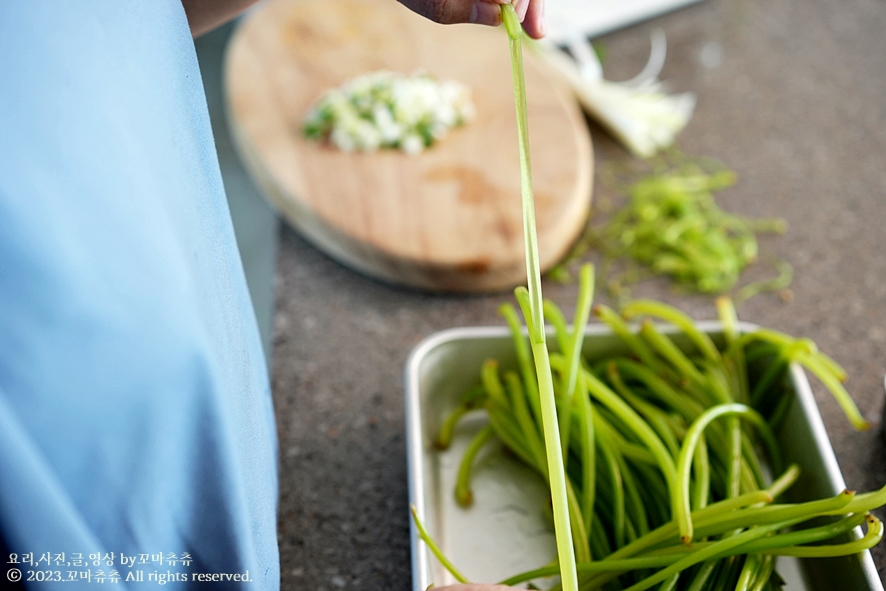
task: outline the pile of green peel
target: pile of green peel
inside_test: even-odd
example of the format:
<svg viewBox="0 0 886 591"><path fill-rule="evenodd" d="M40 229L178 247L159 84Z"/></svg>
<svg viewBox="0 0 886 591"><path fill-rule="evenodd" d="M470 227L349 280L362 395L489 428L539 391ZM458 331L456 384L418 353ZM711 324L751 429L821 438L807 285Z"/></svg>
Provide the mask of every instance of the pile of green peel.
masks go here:
<svg viewBox="0 0 886 591"><path fill-rule="evenodd" d="M817 350L813 342L765 329L739 334L734 307L728 297L717 300L724 340L720 347L685 314L667 305L649 300L632 300L618 313L602 305L592 310L624 343L624 353L591 360L581 356L583 328L591 311L592 271L588 266L582 272L575 328L570 331L560 310L546 300L544 309L554 328L559 351L550 353L568 491L568 505L579 589L690 591L717 589L744 591L777 591L784 585L774 566L778 556L819 557L846 556L872 547L882 539L883 525L870 511L886 504L886 489L862 495L846 490L834 497L802 503L784 503L779 499L801 475L797 465L785 467L774 435L794 399L788 373L791 362L809 369L831 391L856 429L868 427L841 383L847 376L836 362ZM461 403L442 425L436 445L447 448L460 419L471 410L483 409L489 424L474 437L461 462L455 494L461 504L471 504L471 466L482 448L496 438L545 481L550 473L545 459L536 375L526 337L514 308L507 303L500 309L512 331L518 366L503 369L496 360L487 360L481 369L480 386L466 393ZM507 578L503 584L516 585L560 574L556 562ZM849 532L862 524L868 533L854 540ZM672 325L667 331L651 319ZM644 319L631 327L627 320Z"/></svg>
<svg viewBox="0 0 886 591"><path fill-rule="evenodd" d="M564 263L551 271L551 277L562 281L570 279L567 270L569 261L580 258L591 246L603 255L602 270L607 290L620 301L630 295L630 286L646 276L668 275L685 291L718 294L730 293L736 286L744 269L759 259L759 249L756 235L762 233L784 233L787 224L781 219L750 219L724 211L717 204L714 194L735 184L735 174L721 165L689 159L673 153L660 159L653 171L632 182L618 182L611 173L604 182L627 196L627 203L612 214L605 223L591 227ZM761 292L783 290L792 282L792 268L784 261L771 257L770 261L776 272L776 277L747 284L735 292L734 301L740 303Z"/></svg>

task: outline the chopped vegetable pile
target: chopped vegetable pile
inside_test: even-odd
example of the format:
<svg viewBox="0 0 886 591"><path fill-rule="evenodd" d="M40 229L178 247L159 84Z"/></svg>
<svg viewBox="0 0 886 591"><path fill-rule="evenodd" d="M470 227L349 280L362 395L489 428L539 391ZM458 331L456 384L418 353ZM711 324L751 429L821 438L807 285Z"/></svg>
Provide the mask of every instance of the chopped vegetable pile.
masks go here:
<svg viewBox="0 0 886 591"><path fill-rule="evenodd" d="M580 590L723 589L770 591L781 589L783 582L774 567L777 556L822 557L853 555L880 542L884 525L868 512L886 503L886 489L866 494L844 491L832 498L789 504L779 499L801 475L797 465L785 467L774 435L794 399L787 369L795 361L813 372L833 394L857 429L869 427L840 383L847 377L838 364L815 348L814 343L763 328L741 335L730 299L717 300L724 333L720 347L687 316L671 306L648 300L632 300L619 313L600 305L593 311L623 341L625 353L590 359L581 357L583 327L591 308L592 277L587 267L582 274L575 329L569 330L561 312L549 301L544 308L554 327L560 352L550 352L566 468L569 506ZM501 310L511 328L517 357L517 367L500 367L496 360L487 360L481 369L480 386L470 391L442 427L436 445L447 448L460 418L473 409L484 409L489 422L468 445L457 476L456 497L462 505L471 503L471 468L476 455L494 437L546 480L549 472L543 444L537 383L526 335L513 307L507 303ZM510 577L502 583L513 586L560 573L556 562ZM857 540L848 532L863 524L868 532ZM776 478L768 480L759 451L765 451L766 466ZM661 329L651 318L673 325L674 333ZM625 320L645 318L638 326L629 326Z"/></svg>
<svg viewBox="0 0 886 591"><path fill-rule="evenodd" d="M327 91L311 109L304 120L303 131L306 137L329 142L344 151L374 151L380 148L394 148L415 155L445 137L449 130L472 119L475 113L468 87L456 81L439 81L429 74L404 75L386 71L379 71L354 78L340 87Z"/></svg>
<svg viewBox="0 0 886 591"><path fill-rule="evenodd" d="M590 229L584 247L593 246L604 256L603 273L607 278L607 287L619 298L629 294L629 285L644 273L669 275L682 287L690 291L719 294L727 293L736 286L743 270L758 259L757 233L784 233L787 224L781 219L750 219L724 211L717 204L714 193L735 184L734 172L720 166L710 172L695 162L688 161L643 177L623 188L629 200L626 205L612 214L608 221ZM792 269L785 261L774 260L778 275L775 279L751 283L741 288L735 295L736 302L740 303L759 292L786 288L792 280ZM565 277L563 266L554 271L553 277ZM613 272L619 263L622 269L621 273Z"/></svg>

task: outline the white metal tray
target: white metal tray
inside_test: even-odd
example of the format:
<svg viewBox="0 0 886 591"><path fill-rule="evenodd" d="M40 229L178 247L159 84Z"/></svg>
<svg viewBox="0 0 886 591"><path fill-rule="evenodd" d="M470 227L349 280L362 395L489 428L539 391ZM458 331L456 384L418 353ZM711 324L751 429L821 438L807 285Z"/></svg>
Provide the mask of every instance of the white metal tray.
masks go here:
<svg viewBox="0 0 886 591"><path fill-rule="evenodd" d="M506 327L456 328L432 335L414 348L405 369L406 411L410 501L446 555L474 582L495 582L522 571L542 566L556 555L552 527L541 509L550 496L542 481L529 469L492 446L478 458L473 479L474 505L466 510L455 503L453 490L458 464L471 435L486 423L482 415L467 415L458 428L452 447L443 453L435 449L432 442L444 416L456 406L462 393L479 382L480 365L488 358L498 359L503 367L516 367L511 337ZM794 502L832 496L846 488L806 376L800 368L793 367L791 376L797 396L777 435L787 462L800 464L802 477L790 490L787 499ZM778 570L788 582L785 591L884 590L869 552L842 558L780 560ZM420 542L413 524L411 530L413 589L418 591L455 582ZM624 344L604 325L591 325L587 327L583 352L591 358L627 352ZM721 325L717 322L700 322L698 327L722 343ZM683 336L663 326L680 346L688 344ZM756 327L742 323L743 332Z"/></svg>

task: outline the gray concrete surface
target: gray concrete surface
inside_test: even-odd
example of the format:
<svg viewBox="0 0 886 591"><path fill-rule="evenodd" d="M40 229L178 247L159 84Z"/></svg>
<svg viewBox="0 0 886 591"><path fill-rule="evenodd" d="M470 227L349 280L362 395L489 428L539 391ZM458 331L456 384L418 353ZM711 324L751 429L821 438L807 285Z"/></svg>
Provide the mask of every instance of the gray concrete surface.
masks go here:
<svg viewBox="0 0 886 591"><path fill-rule="evenodd" d="M772 293L754 298L740 309L741 319L811 338L844 365L851 376L847 385L865 416L879 424L867 433L854 432L826 391L814 382L815 393L848 486L865 492L886 484L886 449L878 433L886 365L886 34L886 4L881 0L707 0L701 4L607 36L609 79L627 79L645 63L650 28L662 27L668 35L669 53L663 75L676 90L693 90L699 95L696 115L678 141L684 153L717 157L739 173L739 184L718 197L724 209L753 216L781 216L791 225L787 235L762 239L763 248L795 265L794 301L787 305ZM439 296L393 288L344 269L286 228L282 229L277 271L273 385L280 436L280 536L283 589L408 589L410 578L402 374L409 349L434 331L456 326L501 324L495 310L508 294L483 297ZM635 293L675 303L699 319L715 317L712 298L675 295L665 281L642 284ZM597 164L629 160L629 156L594 128ZM573 306L577 287L545 283L546 295L564 307ZM886 552L882 547L873 553L881 574L886 572Z"/></svg>

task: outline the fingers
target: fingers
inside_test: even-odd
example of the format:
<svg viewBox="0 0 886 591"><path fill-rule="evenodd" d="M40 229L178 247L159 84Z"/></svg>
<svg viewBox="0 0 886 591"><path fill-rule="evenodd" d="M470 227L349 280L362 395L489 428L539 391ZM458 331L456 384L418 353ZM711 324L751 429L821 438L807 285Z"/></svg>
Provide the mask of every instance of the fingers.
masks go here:
<svg viewBox="0 0 886 591"><path fill-rule="evenodd" d="M544 7L544 0L527 0L528 5L525 17L522 21L524 30L531 38L540 39L545 36Z"/></svg>
<svg viewBox="0 0 886 591"><path fill-rule="evenodd" d="M469 22L484 25L496 27L500 25L502 21L501 10L501 5L497 2L490 2L483 0L478 0L473 3Z"/></svg>
<svg viewBox="0 0 886 591"><path fill-rule="evenodd" d="M538 39L544 36L544 0L397 0L402 4L413 11L440 24L472 23L498 27L502 23L501 10L501 4L512 3L518 16L523 24L525 31L530 37Z"/></svg>
<svg viewBox="0 0 886 591"><path fill-rule="evenodd" d="M508 0L397 0L411 10L433 21L443 24L450 24L476 22L480 24L488 24L495 27L501 22L500 5Z"/></svg>
<svg viewBox="0 0 886 591"><path fill-rule="evenodd" d="M512 4L518 16L520 21L523 22L527 12L527 10L532 0L512 0L510 3Z"/></svg>
<svg viewBox="0 0 886 591"><path fill-rule="evenodd" d="M535 39L540 39L545 35L544 18L544 0L512 0L512 4L521 22L526 33L531 37Z"/></svg>

